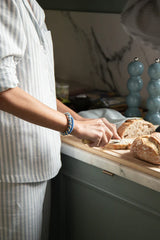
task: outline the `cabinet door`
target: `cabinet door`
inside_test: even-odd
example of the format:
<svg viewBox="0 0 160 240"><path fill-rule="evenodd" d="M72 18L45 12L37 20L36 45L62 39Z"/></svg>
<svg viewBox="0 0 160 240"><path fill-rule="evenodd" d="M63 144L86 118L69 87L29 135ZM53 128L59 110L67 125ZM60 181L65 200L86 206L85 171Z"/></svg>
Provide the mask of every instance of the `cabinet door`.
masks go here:
<svg viewBox="0 0 160 240"><path fill-rule="evenodd" d="M58 239L76 240L98 240L96 239L105 240L144 240L159 239L160 215L160 209L159 205L160 201L160 194L156 192L132 182L114 175L109 176L105 174L99 169L64 155L62 156L63 166L60 175L61 182L60 186L61 192L60 215L60 232L63 233Z"/></svg>
<svg viewBox="0 0 160 240"><path fill-rule="evenodd" d="M144 240L158 239L159 235L160 219L146 211L146 212L138 206L138 207L108 192L101 191L94 186L78 181L68 177L65 177L65 188L66 194L65 198L66 218L66 230L67 228L66 237L67 240L89 240L87 239L98 240L96 239L105 240L107 239L112 240L139 240L146 239Z"/></svg>

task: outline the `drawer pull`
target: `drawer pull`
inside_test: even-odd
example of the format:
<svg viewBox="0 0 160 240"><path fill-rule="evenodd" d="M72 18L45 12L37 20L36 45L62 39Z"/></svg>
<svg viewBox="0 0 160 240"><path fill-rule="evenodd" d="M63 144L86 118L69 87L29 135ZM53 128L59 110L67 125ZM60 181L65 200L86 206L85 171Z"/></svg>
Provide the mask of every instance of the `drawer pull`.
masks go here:
<svg viewBox="0 0 160 240"><path fill-rule="evenodd" d="M114 176L114 174L108 171L104 170L101 172L110 176Z"/></svg>

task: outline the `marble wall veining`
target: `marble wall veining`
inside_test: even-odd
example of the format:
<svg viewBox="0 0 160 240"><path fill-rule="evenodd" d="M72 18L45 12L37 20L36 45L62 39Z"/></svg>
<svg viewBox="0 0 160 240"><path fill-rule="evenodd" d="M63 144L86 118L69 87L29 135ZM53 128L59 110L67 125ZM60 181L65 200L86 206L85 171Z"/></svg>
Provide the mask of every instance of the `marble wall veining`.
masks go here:
<svg viewBox="0 0 160 240"><path fill-rule="evenodd" d="M118 14L75 12L57 11L46 10L46 20L48 28L51 30L53 39L54 47L55 71L56 79L61 79L64 81L69 83L72 88L82 87L110 91L115 91L122 96L126 96L128 94L127 85L127 81L129 77L127 70L127 64L137 56L144 65L144 70L142 77L144 84L141 94L142 98L142 103L141 105L145 107L146 100L148 96L148 93L146 88L149 80L148 71L148 66L154 62L155 58L159 57L159 52L153 49L149 46L147 46L126 34L121 24L119 13Z"/></svg>

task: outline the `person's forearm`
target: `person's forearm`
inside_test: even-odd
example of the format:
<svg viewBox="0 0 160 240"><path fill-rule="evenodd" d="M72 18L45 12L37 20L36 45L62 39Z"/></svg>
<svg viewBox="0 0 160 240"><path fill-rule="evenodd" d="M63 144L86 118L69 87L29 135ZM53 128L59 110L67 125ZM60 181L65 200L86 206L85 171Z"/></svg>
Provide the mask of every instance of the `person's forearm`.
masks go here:
<svg viewBox="0 0 160 240"><path fill-rule="evenodd" d="M5 111L18 117L29 122L48 128L61 132L65 132L68 127L68 121L64 113L65 111L70 112L74 119L74 125L73 130L71 134L81 139L87 139L91 142L90 146L105 146L109 141L112 137L119 139L115 126L111 124L105 119L95 119L91 120L80 117L78 114L58 101L57 100L58 109L59 111L54 110L39 101L21 89L17 87L0 93L0 110Z"/></svg>
<svg viewBox="0 0 160 240"><path fill-rule="evenodd" d="M50 108L39 101L21 89L17 87L0 93L0 110L2 110L12 114L22 119L41 126L45 127L62 132L66 131L67 125L67 119L64 114Z"/></svg>
<svg viewBox="0 0 160 240"><path fill-rule="evenodd" d="M83 121L85 119L82 117L74 111L65 105L60 101L57 99L57 110L61 112L62 113L69 112L75 120Z"/></svg>

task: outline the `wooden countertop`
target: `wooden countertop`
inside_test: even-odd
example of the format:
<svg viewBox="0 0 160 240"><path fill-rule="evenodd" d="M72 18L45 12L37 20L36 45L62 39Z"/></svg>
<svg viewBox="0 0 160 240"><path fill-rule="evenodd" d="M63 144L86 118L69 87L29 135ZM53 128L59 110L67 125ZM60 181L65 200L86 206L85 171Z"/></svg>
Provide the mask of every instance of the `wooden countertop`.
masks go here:
<svg viewBox="0 0 160 240"><path fill-rule="evenodd" d="M139 160L133 157L129 150L108 150L100 148L91 148L87 145L82 143L81 140L78 139L72 136L63 136L62 138L62 142L70 145L77 148L88 152L101 157L111 160L123 166L125 166L140 172L147 174L156 178L160 179L160 165L154 165L141 160Z"/></svg>

